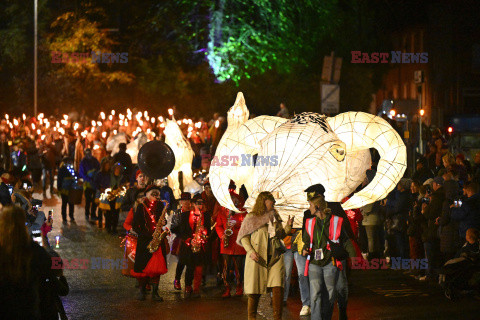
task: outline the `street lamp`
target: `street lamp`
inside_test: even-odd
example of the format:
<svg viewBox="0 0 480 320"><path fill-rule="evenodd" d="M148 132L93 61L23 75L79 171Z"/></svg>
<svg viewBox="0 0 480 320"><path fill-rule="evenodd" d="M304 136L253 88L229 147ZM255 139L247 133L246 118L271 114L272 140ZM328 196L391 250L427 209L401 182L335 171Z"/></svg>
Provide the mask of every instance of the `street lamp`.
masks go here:
<svg viewBox="0 0 480 320"><path fill-rule="evenodd" d="M422 154L423 154L423 149L422 132L422 117L424 116L425 112L425 110L424 109L420 109L419 112L420 115L419 120L419 153Z"/></svg>

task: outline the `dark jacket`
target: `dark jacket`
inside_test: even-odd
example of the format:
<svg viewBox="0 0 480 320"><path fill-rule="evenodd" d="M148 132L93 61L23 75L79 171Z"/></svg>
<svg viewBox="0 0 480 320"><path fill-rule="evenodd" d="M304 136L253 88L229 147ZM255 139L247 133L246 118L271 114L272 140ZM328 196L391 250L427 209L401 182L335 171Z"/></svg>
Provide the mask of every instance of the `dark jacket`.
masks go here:
<svg viewBox="0 0 480 320"><path fill-rule="evenodd" d="M407 220L411 209L413 205L412 202L412 196L410 190L405 190L401 192L397 190L395 194L395 197L391 206L387 207L387 217L392 219L391 231L402 232L406 232Z"/></svg>
<svg viewBox="0 0 480 320"><path fill-rule="evenodd" d="M441 214L445 199L445 193L443 187L441 187L432 193L430 203L426 207L423 214L426 220L426 224L423 229L422 238L422 242L432 242L438 239L437 228L438 230L437 224L436 226L435 221Z"/></svg>
<svg viewBox="0 0 480 320"><path fill-rule="evenodd" d="M90 155L91 156L85 156L80 163L79 169L79 173L80 177L84 180L84 188L89 188L94 189L94 181L95 175L98 170L100 170L100 164L98 160L94 157Z"/></svg>
<svg viewBox="0 0 480 320"><path fill-rule="evenodd" d="M480 228L480 193L477 193L468 198L464 200L461 207L456 207L452 208L451 218L459 222L459 234L462 239L465 239L466 235L466 231L470 228Z"/></svg>
<svg viewBox="0 0 480 320"><path fill-rule="evenodd" d="M137 188L137 185L133 187L129 188L126 192L121 205L121 211L129 211L134 205L137 198L138 193L140 192L144 192L146 188Z"/></svg>
<svg viewBox="0 0 480 320"><path fill-rule="evenodd" d="M442 211L439 221L440 252L445 253L452 254L449 258L453 257L457 247L458 240L458 222L452 219L451 218L451 212L450 205L454 202L447 199L443 202Z"/></svg>
<svg viewBox="0 0 480 320"><path fill-rule="evenodd" d="M119 162L122 166L125 174L128 178L129 180L132 170L132 162L131 158L129 154L123 151L120 151L114 155L113 158L114 163L115 163Z"/></svg>
<svg viewBox="0 0 480 320"><path fill-rule="evenodd" d="M323 267L324 266L332 262L332 255L330 250L327 250L327 238L329 235L330 218L331 220L332 215L330 214L323 220L317 217L315 218L316 220L313 233L313 248L311 262L309 262ZM349 254L350 257L355 257L356 253L352 243L346 232L346 227L349 223L348 218L347 219L343 219L342 224L340 237L339 239L341 244ZM310 245L310 236L306 228L303 234L304 250L308 250ZM313 252L320 248L323 250L324 256L323 260L315 260L313 257ZM323 234L321 233L323 228ZM319 239L320 235L322 237Z"/></svg>
<svg viewBox="0 0 480 320"><path fill-rule="evenodd" d="M75 183L75 177L79 175L74 171L73 170L73 174L71 173L66 164L63 164L58 171L57 182L57 188L59 192L63 194L68 195L69 190L72 189Z"/></svg>
<svg viewBox="0 0 480 320"><path fill-rule="evenodd" d="M12 203L10 192L8 186L3 182L1 182L0 185L0 202L2 205L3 206L11 205Z"/></svg>
<svg viewBox="0 0 480 320"><path fill-rule="evenodd" d="M45 249L39 246L36 242L32 241L31 248L33 254L30 269L31 277L20 284L6 283L0 283L0 290L2 293L1 301L3 306L0 319L30 319L34 320L39 319L43 320L58 319L58 312L56 304L54 303L55 299L59 295L66 295L68 292L68 284L66 289L65 287L66 282L64 278L60 280L57 278L52 268L52 261L50 256Z"/></svg>
<svg viewBox="0 0 480 320"><path fill-rule="evenodd" d="M138 235L135 260L134 267L134 271L138 273L142 272L145 267L147 266L148 262L152 256L147 247L151 240L153 239L152 236L155 230L156 224L161 215L163 208L163 202L157 201L152 210L152 214L154 215L155 223L150 219L150 214L146 208L146 206L150 206L150 203L146 198L143 206L143 204L138 205L134 213L132 225L133 229Z"/></svg>
<svg viewBox="0 0 480 320"><path fill-rule="evenodd" d="M94 183L95 189L99 190L99 191L103 192L105 189L110 187L110 172L98 171L95 175L94 179Z"/></svg>

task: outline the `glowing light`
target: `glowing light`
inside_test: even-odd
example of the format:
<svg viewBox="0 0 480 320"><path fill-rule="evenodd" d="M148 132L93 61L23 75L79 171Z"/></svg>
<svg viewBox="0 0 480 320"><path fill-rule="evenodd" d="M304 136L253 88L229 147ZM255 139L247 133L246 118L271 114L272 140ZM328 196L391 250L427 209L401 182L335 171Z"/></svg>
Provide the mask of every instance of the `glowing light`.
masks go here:
<svg viewBox="0 0 480 320"><path fill-rule="evenodd" d="M144 122L142 120L138 120L140 126L143 126Z"/></svg>
<svg viewBox="0 0 480 320"><path fill-rule="evenodd" d="M104 120L105 120L105 113L102 111L100 114L101 119Z"/></svg>
<svg viewBox="0 0 480 320"><path fill-rule="evenodd" d="M113 116L111 114L109 117L110 122L111 121L113 120Z"/></svg>
<svg viewBox="0 0 480 320"><path fill-rule="evenodd" d="M45 126L47 129L50 127L50 123L48 122L47 123L46 121Z"/></svg>
<svg viewBox="0 0 480 320"><path fill-rule="evenodd" d="M19 123L17 119L14 119L13 124L16 126L18 126Z"/></svg>
<svg viewBox="0 0 480 320"><path fill-rule="evenodd" d="M97 124L97 126L101 127L102 126L102 122L98 121Z"/></svg>
<svg viewBox="0 0 480 320"><path fill-rule="evenodd" d="M106 138L107 133L105 131L103 132L102 132L101 136L103 137L101 138Z"/></svg>
<svg viewBox="0 0 480 320"><path fill-rule="evenodd" d="M145 110L143 114L146 119L148 116L148 112L146 111Z"/></svg>
<svg viewBox="0 0 480 320"><path fill-rule="evenodd" d="M113 132L115 136L117 134L117 130L115 130Z"/></svg>
<svg viewBox="0 0 480 320"><path fill-rule="evenodd" d="M41 135L41 140L44 140L46 136L45 135Z"/></svg>
<svg viewBox="0 0 480 320"><path fill-rule="evenodd" d="M92 120L91 123L92 127L95 127L96 125L96 121Z"/></svg>
<svg viewBox="0 0 480 320"><path fill-rule="evenodd" d="M424 109L420 109L419 113L420 111L420 116L424 116L425 112L425 110Z"/></svg>
<svg viewBox="0 0 480 320"><path fill-rule="evenodd" d="M93 126L91 129L91 133L94 133L95 129Z"/></svg>
<svg viewBox="0 0 480 320"><path fill-rule="evenodd" d="M5 119L8 120L9 120L9 115L7 114L5 114Z"/></svg>
<svg viewBox="0 0 480 320"><path fill-rule="evenodd" d="M189 132L193 131L193 127L188 127L187 131Z"/></svg>
<svg viewBox="0 0 480 320"><path fill-rule="evenodd" d="M151 123L154 124L156 119L153 117L151 119Z"/></svg>
<svg viewBox="0 0 480 320"><path fill-rule="evenodd" d="M396 113L397 112L393 109L391 109L390 112L391 117L395 117Z"/></svg>
<svg viewBox="0 0 480 320"><path fill-rule="evenodd" d="M190 138L192 134L192 132L190 132L187 134L187 138Z"/></svg>
<svg viewBox="0 0 480 320"><path fill-rule="evenodd" d="M41 130L39 129L37 129L37 135L40 135L41 134Z"/></svg>
<svg viewBox="0 0 480 320"><path fill-rule="evenodd" d="M65 132L64 128L59 128L58 131L59 132L63 135L65 134Z"/></svg>
<svg viewBox="0 0 480 320"><path fill-rule="evenodd" d="M26 119L26 115L24 114L22 114L22 118L24 122Z"/></svg>
<svg viewBox="0 0 480 320"><path fill-rule="evenodd" d="M447 130L449 134L453 133L453 127L448 127L448 130Z"/></svg>
<svg viewBox="0 0 480 320"><path fill-rule="evenodd" d="M122 114L119 114L119 118L120 120L124 120L125 118L126 117Z"/></svg>
<svg viewBox="0 0 480 320"><path fill-rule="evenodd" d="M215 128L218 128L219 126L219 120L216 120L215 123Z"/></svg>
<svg viewBox="0 0 480 320"><path fill-rule="evenodd" d="M111 115L115 115L115 110L111 110Z"/></svg>
<svg viewBox="0 0 480 320"><path fill-rule="evenodd" d="M79 127L79 123L75 123L74 126L74 130L76 131Z"/></svg>
<svg viewBox="0 0 480 320"><path fill-rule="evenodd" d="M182 123L180 120L177 120L177 124L180 126Z"/></svg>
<svg viewBox="0 0 480 320"><path fill-rule="evenodd" d="M162 122L164 121L164 118L161 116L159 116L158 119L161 123Z"/></svg>
<svg viewBox="0 0 480 320"><path fill-rule="evenodd" d="M173 114L173 109L171 108L168 109L168 113L171 117Z"/></svg>
<svg viewBox="0 0 480 320"><path fill-rule="evenodd" d="M123 120L119 120L119 125L121 126L125 125L124 124Z"/></svg>
<svg viewBox="0 0 480 320"><path fill-rule="evenodd" d="M32 123L31 126L34 131L35 129L36 128L34 123Z"/></svg>
<svg viewBox="0 0 480 320"><path fill-rule="evenodd" d="M97 143L95 146L94 144L93 150L97 150L101 148L100 147Z"/></svg>

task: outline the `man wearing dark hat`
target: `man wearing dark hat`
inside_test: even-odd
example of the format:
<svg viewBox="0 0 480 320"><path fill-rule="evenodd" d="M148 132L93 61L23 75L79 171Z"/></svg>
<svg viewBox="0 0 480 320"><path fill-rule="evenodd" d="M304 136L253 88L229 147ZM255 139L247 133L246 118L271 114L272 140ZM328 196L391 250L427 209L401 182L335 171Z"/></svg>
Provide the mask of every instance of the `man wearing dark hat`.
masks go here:
<svg viewBox="0 0 480 320"><path fill-rule="evenodd" d="M180 255L186 250L181 248L185 245L182 238L183 231L182 226L188 223L188 219L192 208L191 198L191 194L187 192L182 192L179 201L180 209L176 210L172 218L171 230L176 236L172 244L172 254L178 256L178 261L175 274L174 287L175 290L181 290L181 286L180 282L181 276L185 267L184 260ZM189 288L185 288L185 293L189 295L193 290L191 286Z"/></svg>
<svg viewBox="0 0 480 320"><path fill-rule="evenodd" d="M79 170L79 174L83 181L83 185L85 197L85 218L87 222L90 218L95 221L97 219L96 214L96 210L97 206L95 202L95 196L96 190L93 182L95 175L100 169L100 164L98 160L93 156L90 147L85 150L85 156L80 163Z"/></svg>

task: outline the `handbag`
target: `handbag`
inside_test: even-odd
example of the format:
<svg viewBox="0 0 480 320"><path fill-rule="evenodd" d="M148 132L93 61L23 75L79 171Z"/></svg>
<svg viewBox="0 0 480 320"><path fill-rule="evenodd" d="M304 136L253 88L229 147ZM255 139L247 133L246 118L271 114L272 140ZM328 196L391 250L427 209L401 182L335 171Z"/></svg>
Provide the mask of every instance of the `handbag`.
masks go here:
<svg viewBox="0 0 480 320"><path fill-rule="evenodd" d="M346 260L349 256L349 255L345 248L339 243L336 243L332 241L329 239L327 239L328 242L330 246L330 250L332 254L332 256L337 260L341 260L339 261Z"/></svg>

